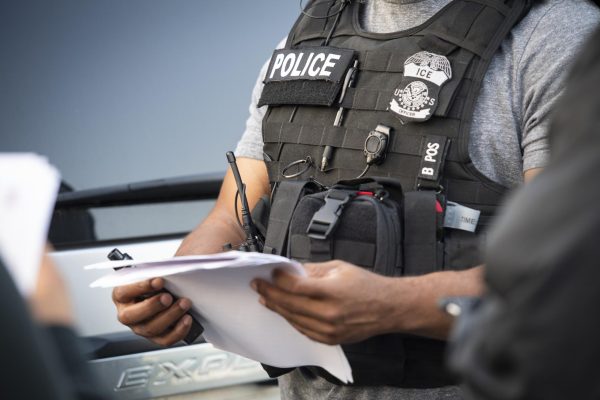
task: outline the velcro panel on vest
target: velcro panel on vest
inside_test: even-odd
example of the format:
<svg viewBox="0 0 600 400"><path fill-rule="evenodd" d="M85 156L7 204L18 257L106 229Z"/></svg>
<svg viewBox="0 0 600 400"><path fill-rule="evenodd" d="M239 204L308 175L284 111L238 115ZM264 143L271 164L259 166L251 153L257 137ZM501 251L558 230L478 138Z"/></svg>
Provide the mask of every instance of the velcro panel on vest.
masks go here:
<svg viewBox="0 0 600 400"><path fill-rule="evenodd" d="M332 106L337 98L345 82L345 77L355 58L355 51L346 48L322 47L306 47L295 49L280 49L274 51L264 81L264 86L258 106L269 105L284 105L288 104L303 105Z"/></svg>
<svg viewBox="0 0 600 400"><path fill-rule="evenodd" d="M406 234L404 240L404 275L420 275L436 271L441 269L443 259L442 254L443 248L437 239L438 215L436 212L436 194L432 191L414 191L405 193L404 206L404 227Z"/></svg>
<svg viewBox="0 0 600 400"><path fill-rule="evenodd" d="M329 106L333 105L340 92L342 86L340 82L316 81L291 81L287 82L272 82L264 86L261 97L258 104L258 108L264 105L314 105Z"/></svg>

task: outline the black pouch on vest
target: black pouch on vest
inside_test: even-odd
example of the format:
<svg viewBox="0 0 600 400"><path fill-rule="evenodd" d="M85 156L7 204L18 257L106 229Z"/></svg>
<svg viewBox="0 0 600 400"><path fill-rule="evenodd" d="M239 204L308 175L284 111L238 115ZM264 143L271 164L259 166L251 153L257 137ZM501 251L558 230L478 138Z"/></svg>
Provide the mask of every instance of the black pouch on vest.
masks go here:
<svg viewBox="0 0 600 400"><path fill-rule="evenodd" d="M286 256L302 262L309 261L314 262L338 259L346 261L386 276L397 276L402 274L402 193L400 184L388 179L386 184L372 179L339 182L328 190L306 196L301 199L295 209L290 223L287 252Z"/></svg>
<svg viewBox="0 0 600 400"><path fill-rule="evenodd" d="M356 56L356 52L352 50L330 47L308 47L296 49L284 49L276 50L273 54L264 81L265 85L258 103L259 107L265 105L284 105L288 104L297 105L332 106L338 98L344 83L346 75Z"/></svg>

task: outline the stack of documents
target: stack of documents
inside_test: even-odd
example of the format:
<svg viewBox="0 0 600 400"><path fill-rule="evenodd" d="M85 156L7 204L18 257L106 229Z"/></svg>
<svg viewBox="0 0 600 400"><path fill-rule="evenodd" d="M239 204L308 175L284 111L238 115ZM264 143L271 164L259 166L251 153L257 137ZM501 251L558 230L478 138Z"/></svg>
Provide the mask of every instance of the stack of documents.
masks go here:
<svg viewBox="0 0 600 400"><path fill-rule="evenodd" d="M113 287L137 282L156 277L164 277L167 289L177 296L189 298L193 305L190 313L205 327L204 338L218 348L273 366L282 368L304 366L320 366L344 383L352 382L351 368L340 346L331 346L315 342L298 332L284 318L258 303L258 294L250 288L250 283L255 277L270 281L272 271L277 268L296 274L305 275L301 264L280 256L255 253L232 251L213 255L175 257L166 259L109 261L88 266L87 269L111 269L131 265L134 261L136 266L112 272L92 283L91 287Z"/></svg>

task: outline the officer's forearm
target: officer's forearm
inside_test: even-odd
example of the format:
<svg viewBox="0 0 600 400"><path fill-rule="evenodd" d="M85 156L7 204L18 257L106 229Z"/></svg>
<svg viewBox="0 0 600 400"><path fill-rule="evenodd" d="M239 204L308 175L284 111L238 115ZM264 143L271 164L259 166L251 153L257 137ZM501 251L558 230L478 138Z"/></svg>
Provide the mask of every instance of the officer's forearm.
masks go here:
<svg viewBox="0 0 600 400"><path fill-rule="evenodd" d="M230 243L236 245L240 243L244 240L243 232L237 223L230 214L218 209L214 209L204 221L197 227L184 239L176 253L177 256L187 255L217 253L223 251L223 244Z"/></svg>
<svg viewBox="0 0 600 400"><path fill-rule="evenodd" d="M452 323L452 318L440 309L439 304L440 299L451 296L476 296L481 294L484 288L482 277L483 266L461 271L443 271L415 277L395 278L391 284L390 301L393 301L394 315L393 320L395 324L393 331L408 333L440 339L446 338Z"/></svg>
<svg viewBox="0 0 600 400"><path fill-rule="evenodd" d="M185 238L175 255L186 255L215 253L223 250L223 244L230 243L235 246L244 241L244 234L236 219L235 199L238 188L231 170L229 168L226 174L217 200L214 207L206 219ZM237 162L242 179L246 186L246 197L251 210L262 196L269 193L269 182L267 172L263 161L239 157ZM237 201L238 207L241 202Z"/></svg>

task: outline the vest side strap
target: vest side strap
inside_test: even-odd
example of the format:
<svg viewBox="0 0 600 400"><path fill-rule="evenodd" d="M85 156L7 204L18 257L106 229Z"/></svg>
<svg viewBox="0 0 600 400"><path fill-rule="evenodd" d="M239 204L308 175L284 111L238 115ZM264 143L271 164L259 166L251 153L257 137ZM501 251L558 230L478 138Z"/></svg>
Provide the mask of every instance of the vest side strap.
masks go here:
<svg viewBox="0 0 600 400"><path fill-rule="evenodd" d="M291 217L297 203L304 193L308 185L312 185L312 182L302 181L284 181L279 184L276 192L271 209L265 241L265 247L269 248L272 254L282 255L285 247Z"/></svg>

